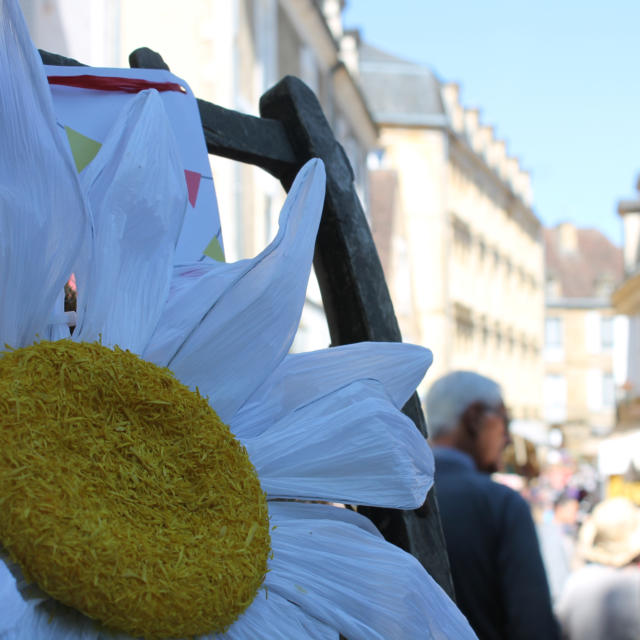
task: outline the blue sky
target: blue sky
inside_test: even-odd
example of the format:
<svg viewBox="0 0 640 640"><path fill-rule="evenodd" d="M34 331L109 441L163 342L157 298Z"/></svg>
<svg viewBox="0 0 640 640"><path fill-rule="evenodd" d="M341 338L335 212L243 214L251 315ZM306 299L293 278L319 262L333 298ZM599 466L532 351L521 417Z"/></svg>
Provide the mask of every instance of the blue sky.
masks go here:
<svg viewBox="0 0 640 640"><path fill-rule="evenodd" d="M636 177L640 172L640 45L637 33L640 22L640 2L616 0L603 1L539 0L535 2L491 0L392 0L348 0L343 16L345 28L359 28L363 39L398 56L429 65L441 80L460 83L462 105L481 109L481 122L495 126L497 136L507 141L508 154L517 156L532 176L535 212L546 226L567 220L581 227L596 227L617 244L622 244L622 225L616 210L618 199L634 197Z"/></svg>

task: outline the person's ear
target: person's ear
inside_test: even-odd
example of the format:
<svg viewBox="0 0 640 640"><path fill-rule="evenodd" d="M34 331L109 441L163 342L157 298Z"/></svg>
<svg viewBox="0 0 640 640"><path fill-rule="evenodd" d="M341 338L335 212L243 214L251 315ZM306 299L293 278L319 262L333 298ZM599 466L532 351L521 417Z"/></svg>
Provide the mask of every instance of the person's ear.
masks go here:
<svg viewBox="0 0 640 640"><path fill-rule="evenodd" d="M475 402L468 406L463 413L460 419L460 426L464 433L473 440L475 440L482 429L483 419L488 407L481 402Z"/></svg>

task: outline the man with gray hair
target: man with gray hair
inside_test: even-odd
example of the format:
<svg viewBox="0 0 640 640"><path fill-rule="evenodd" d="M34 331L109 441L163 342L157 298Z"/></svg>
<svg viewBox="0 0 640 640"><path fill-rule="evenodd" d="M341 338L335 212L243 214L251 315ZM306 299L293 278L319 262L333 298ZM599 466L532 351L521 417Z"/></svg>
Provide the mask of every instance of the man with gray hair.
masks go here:
<svg viewBox="0 0 640 640"><path fill-rule="evenodd" d="M489 474L500 469L501 454L508 441L508 415L500 387L494 380L470 371L456 371L439 379L431 386L425 401L429 433L436 463L436 489L444 535L447 545L458 606L466 616L480 640L554 640L559 638L559 631L553 615L549 591L533 522L528 505L517 492L492 480Z"/></svg>

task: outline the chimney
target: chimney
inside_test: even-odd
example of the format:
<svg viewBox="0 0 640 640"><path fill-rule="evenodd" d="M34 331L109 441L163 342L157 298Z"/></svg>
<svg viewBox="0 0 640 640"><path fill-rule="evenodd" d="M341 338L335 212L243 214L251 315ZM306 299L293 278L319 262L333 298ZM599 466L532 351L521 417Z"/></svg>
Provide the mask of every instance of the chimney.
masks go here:
<svg viewBox="0 0 640 640"><path fill-rule="evenodd" d="M556 239L557 237L558 247L562 253L569 254L576 253L578 249L578 235L576 227L572 224L568 222L559 224L556 228L557 232Z"/></svg>
<svg viewBox="0 0 640 640"><path fill-rule="evenodd" d="M442 96L450 121L452 129L459 134L463 133L464 127L464 112L462 107L459 102L459 84L451 82L443 85L442 90Z"/></svg>
<svg viewBox="0 0 640 640"><path fill-rule="evenodd" d="M322 11L328 26L336 42L340 42L343 31L341 11L344 7L344 0L323 0L321 7Z"/></svg>
<svg viewBox="0 0 640 640"><path fill-rule="evenodd" d="M475 108L464 109L464 121L466 134L469 145L477 152L478 150L478 141L477 137L479 125L479 110Z"/></svg>
<svg viewBox="0 0 640 640"><path fill-rule="evenodd" d="M340 40L340 56L345 65L352 76L357 77L359 72L359 62L360 32L356 28L355 30L348 30L344 32Z"/></svg>
<svg viewBox="0 0 640 640"><path fill-rule="evenodd" d="M480 125L478 132L478 136L479 153L483 155L488 163L488 157L490 146L492 142L494 134L492 126L488 125Z"/></svg>

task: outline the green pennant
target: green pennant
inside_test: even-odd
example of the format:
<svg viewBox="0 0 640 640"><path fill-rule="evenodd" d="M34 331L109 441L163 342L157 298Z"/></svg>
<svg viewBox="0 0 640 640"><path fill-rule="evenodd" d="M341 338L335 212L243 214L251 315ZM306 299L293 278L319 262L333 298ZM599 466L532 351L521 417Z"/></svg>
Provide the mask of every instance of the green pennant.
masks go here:
<svg viewBox="0 0 640 640"><path fill-rule="evenodd" d="M218 239L214 236L203 252L206 256L210 257L215 260L222 262L226 261L225 260L224 253Z"/></svg>
<svg viewBox="0 0 640 640"><path fill-rule="evenodd" d="M82 134L65 125L65 131L67 135L77 170L80 173L93 159L101 148L102 144Z"/></svg>

